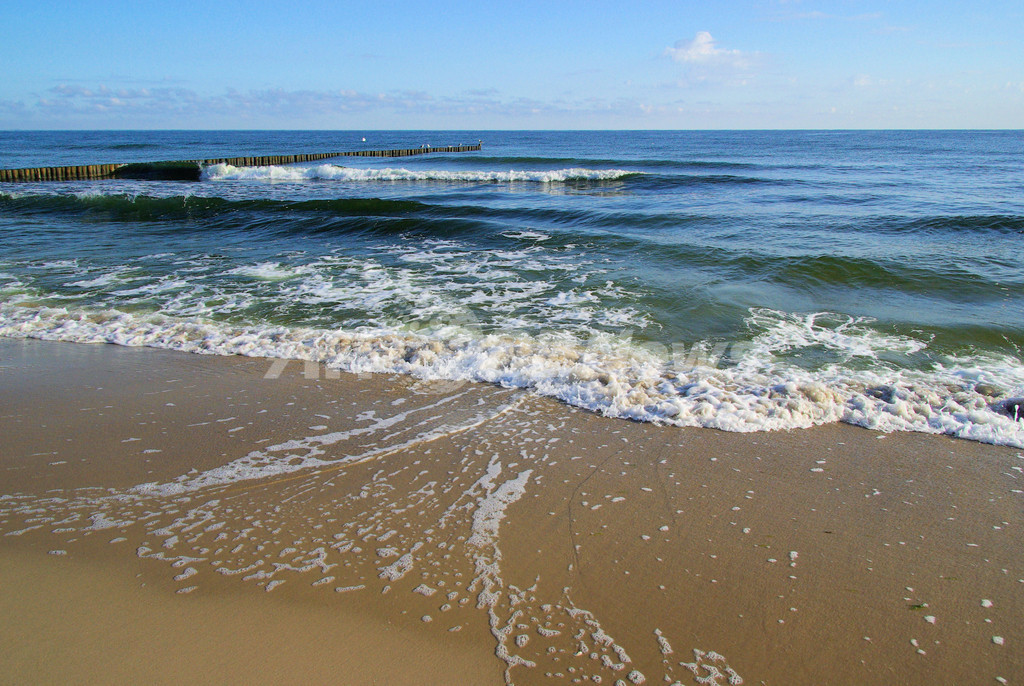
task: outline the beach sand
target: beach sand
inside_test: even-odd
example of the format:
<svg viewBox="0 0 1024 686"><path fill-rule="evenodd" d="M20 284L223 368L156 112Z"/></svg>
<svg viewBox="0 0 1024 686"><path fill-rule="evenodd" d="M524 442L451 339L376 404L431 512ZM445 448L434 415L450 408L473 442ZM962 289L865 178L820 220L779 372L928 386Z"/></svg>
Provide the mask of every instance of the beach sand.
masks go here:
<svg viewBox="0 0 1024 686"><path fill-rule="evenodd" d="M654 683L883 684L1024 682L1024 546L1024 451L937 436L881 433L844 425L777 433L730 433L606 419L524 391L467 383L428 383L401 376L336 374L317 366L111 346L0 339L0 641L0 682L9 683L215 682L290 683L312 679L344 684Z"/></svg>

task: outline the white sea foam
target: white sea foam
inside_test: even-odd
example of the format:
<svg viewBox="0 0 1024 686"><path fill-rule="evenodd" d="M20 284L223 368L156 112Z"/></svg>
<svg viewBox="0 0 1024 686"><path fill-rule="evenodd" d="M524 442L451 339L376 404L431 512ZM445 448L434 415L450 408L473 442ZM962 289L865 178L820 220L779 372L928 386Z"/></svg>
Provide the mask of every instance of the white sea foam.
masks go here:
<svg viewBox="0 0 1024 686"><path fill-rule="evenodd" d="M24 282L19 279L18 277L12 274L4 272L0 272L0 292L7 290L12 291L16 290L24 286Z"/></svg>
<svg viewBox="0 0 1024 686"><path fill-rule="evenodd" d="M99 288L123 282L131 270L125 267L121 267L105 272L93 277L70 283L67 285L83 288Z"/></svg>
<svg viewBox="0 0 1024 686"><path fill-rule="evenodd" d="M518 231L507 231L502 233L503 236L517 240L527 240L540 242L543 241L550 240L551 236L537 231L529 230L522 230Z"/></svg>
<svg viewBox="0 0 1024 686"><path fill-rule="evenodd" d="M236 326L193 319L112 311L92 312L0 303L0 335L69 341L157 347L205 354L240 355L316 361L344 371L406 373L425 379L470 380L528 389L608 416L686 426L701 426L741 432L798 428L841 421L883 431L915 431L946 434L989 443L1024 447L1024 424L996 410L997 401L984 386L998 379L1001 397L1024 395L1024 364L1011 356L981 355L948 359L928 370L898 369L878 359L886 352L919 349L920 341L880 334L855 320L823 332L822 319L761 310L752 314L761 332L742 348L731 366L721 366L692 347L681 351L658 350L612 336L595 336L588 340L520 335L482 335L462 326L423 334L382 327L360 332L262 326ZM836 363L811 372L785 360L798 340L809 346L821 341L841 352ZM843 363L852 358L872 363L862 368Z"/></svg>
<svg viewBox="0 0 1024 686"><path fill-rule="evenodd" d="M611 327L642 331L651 324L649 315L626 303L636 300L636 287L596 286L605 271L597 256L541 252L533 244L481 254L457 241L429 238L415 243L383 246L374 254L357 257L333 253L311 259L301 256L225 267L222 256L201 254L173 261L173 271L154 274L120 265L76 269L77 285L88 287L89 294L55 292L50 285L40 285L34 272L23 282L0 282L0 287L10 288L8 301L37 299L42 293L49 302L87 300L94 309L150 310L156 302L161 314L194 320L232 318L250 319L250 308L257 307L293 318L293 313L306 318L313 309L304 305L327 305L333 311L357 313L358 321L349 320L351 327L392 328L398 319L411 329L436 328L437 324L466 322L469 307L494 330L536 330L556 325L560 332L587 339L592 328ZM560 283L565 275L582 285L572 288Z"/></svg>
<svg viewBox="0 0 1024 686"><path fill-rule="evenodd" d="M246 276L257 279L272 281L285 280L310 271L309 267L288 267L275 262L265 262L254 265L245 265L231 269L228 273L237 275Z"/></svg>
<svg viewBox="0 0 1024 686"><path fill-rule="evenodd" d="M594 302L599 299L594 293L587 291L581 293L574 290L569 291L561 291L554 297L547 300L546 303L550 305L577 305L586 302Z"/></svg>
<svg viewBox="0 0 1024 686"><path fill-rule="evenodd" d="M559 183L588 180L595 181L615 180L638 172L616 169L596 169L576 168L536 171L487 171L412 170L401 168L362 169L328 164L312 166L273 166L239 167L226 164L215 164L203 169L203 179L208 181L251 180L290 182L316 179L355 182L406 181L435 181L481 183L512 183L516 182Z"/></svg>
<svg viewBox="0 0 1024 686"><path fill-rule="evenodd" d="M57 260L44 262L39 265L40 268L49 269L78 269L78 259L64 260Z"/></svg>

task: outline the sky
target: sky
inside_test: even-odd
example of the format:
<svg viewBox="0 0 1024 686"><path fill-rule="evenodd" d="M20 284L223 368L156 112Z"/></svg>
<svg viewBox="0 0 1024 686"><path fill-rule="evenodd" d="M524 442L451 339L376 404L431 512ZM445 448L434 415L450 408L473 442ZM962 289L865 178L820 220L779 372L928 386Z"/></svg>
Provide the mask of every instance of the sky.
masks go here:
<svg viewBox="0 0 1024 686"><path fill-rule="evenodd" d="M789 0L690 1L518 0L274 2L221 0L96 1L0 0L0 129L733 129L1024 128L1024 2L1014 1Z"/></svg>

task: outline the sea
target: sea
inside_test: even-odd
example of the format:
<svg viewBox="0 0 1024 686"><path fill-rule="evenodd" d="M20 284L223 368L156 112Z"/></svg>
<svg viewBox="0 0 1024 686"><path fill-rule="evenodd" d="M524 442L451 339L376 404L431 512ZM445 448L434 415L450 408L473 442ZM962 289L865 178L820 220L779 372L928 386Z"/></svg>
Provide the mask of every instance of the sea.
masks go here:
<svg viewBox="0 0 1024 686"><path fill-rule="evenodd" d="M162 348L205 354L305 360L356 374L395 373L454 383L479 382L524 389L615 419L748 432L785 430L843 421L885 432L917 430L1024 449L1024 131L21 131L0 133L0 168L413 148L483 142L480 151L388 158L350 157L273 167L207 166L200 182L107 180L0 184L0 336Z"/></svg>

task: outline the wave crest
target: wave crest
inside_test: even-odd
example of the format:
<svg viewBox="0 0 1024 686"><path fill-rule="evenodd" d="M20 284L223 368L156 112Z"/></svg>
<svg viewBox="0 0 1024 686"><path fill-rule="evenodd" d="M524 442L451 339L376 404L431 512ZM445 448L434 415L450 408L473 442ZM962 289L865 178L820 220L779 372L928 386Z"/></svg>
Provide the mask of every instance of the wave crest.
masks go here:
<svg viewBox="0 0 1024 686"><path fill-rule="evenodd" d="M138 315L111 310L101 312L0 304L0 336L155 347L197 353L306 360L354 373L401 373L425 379L485 382L530 390L610 417L741 432L794 429L840 421L882 431L912 431L945 434L988 443L1024 448L1024 422L1013 419L1002 407L1008 397L1024 393L1024 367L1015 357L950 357L929 371L896 371L884 364L858 370L835 364L811 371L787 363L778 356L796 347L823 346L842 349L847 356L877 359L882 351L914 352L921 344L905 337L879 336L854 319L827 323L826 312L806 318L762 309L752 313L752 326L762 331L754 339L735 347L726 366L693 345L687 357L666 356L654 347L606 336L585 342L529 336L483 335L468 329L436 337L405 331L353 332L261 326L241 326L156 315Z"/></svg>
<svg viewBox="0 0 1024 686"><path fill-rule="evenodd" d="M536 171L486 171L412 170L400 168L364 169L351 168L328 164L307 167L291 166L236 167L228 164L216 164L204 168L202 178L208 181L241 180L304 181L313 179L358 182L405 181L435 181L481 183L512 183L516 182L559 183L578 181L609 181L635 175L639 172L616 169L596 169L576 168Z"/></svg>

